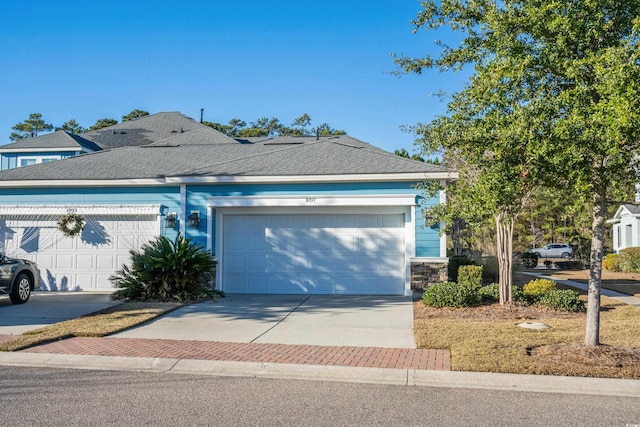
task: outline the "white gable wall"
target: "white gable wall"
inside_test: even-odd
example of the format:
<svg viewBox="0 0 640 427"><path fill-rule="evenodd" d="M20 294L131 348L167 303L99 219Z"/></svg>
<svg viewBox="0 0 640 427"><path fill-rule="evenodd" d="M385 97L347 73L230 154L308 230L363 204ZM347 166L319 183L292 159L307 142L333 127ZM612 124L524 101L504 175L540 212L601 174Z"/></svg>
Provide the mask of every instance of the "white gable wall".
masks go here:
<svg viewBox="0 0 640 427"><path fill-rule="evenodd" d="M640 247L640 218L633 216L624 216L619 219L619 222L613 224L613 248L616 253L623 249L630 247Z"/></svg>

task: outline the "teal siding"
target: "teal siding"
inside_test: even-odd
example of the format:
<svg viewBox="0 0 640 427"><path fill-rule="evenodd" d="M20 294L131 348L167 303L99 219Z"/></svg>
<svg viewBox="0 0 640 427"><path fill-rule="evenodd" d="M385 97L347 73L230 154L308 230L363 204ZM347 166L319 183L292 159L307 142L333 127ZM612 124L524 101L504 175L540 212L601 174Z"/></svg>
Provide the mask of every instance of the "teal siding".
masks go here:
<svg viewBox="0 0 640 427"><path fill-rule="evenodd" d="M416 257L440 257L440 229L439 225L431 226L426 225L423 212L425 208L437 205L439 202L439 194L437 196L427 199L421 196L418 197L418 205L416 208L416 228L415 232L416 248Z"/></svg>
<svg viewBox="0 0 640 427"><path fill-rule="evenodd" d="M0 188L0 205L59 204L159 204L178 209L180 204L179 187L164 186L162 187L101 187L71 188L60 187L56 188Z"/></svg>
<svg viewBox="0 0 640 427"><path fill-rule="evenodd" d="M209 196L255 196L302 195L343 194L418 194L412 183L342 183L330 184L306 183L304 184L234 184L212 185L190 185L188 191L200 193L204 192Z"/></svg>
<svg viewBox="0 0 640 427"><path fill-rule="evenodd" d="M95 204L101 205L116 204L161 204L161 234L173 239L181 228L181 222L185 221L185 235L194 241L207 247L207 198L211 196L285 196L289 195L312 196L332 195L395 194L416 195L419 204L417 208L415 236L416 250L415 257L440 257L440 239L438 227L425 227L422 211L422 206L431 206L439 202L438 196L424 201L412 183L400 183L374 183L298 184L259 184L186 185L186 214L184 218L180 206L181 194L179 185L155 187L102 187L80 188L38 188L0 189L0 205ZM200 213L200 222L197 228L188 227L186 220L193 209ZM166 229L164 219L169 212L174 212L179 216L174 229ZM211 226L215 234L215 223Z"/></svg>
<svg viewBox="0 0 640 427"><path fill-rule="evenodd" d="M0 154L0 170L12 169L18 167L18 158L26 158L49 157L58 157L62 159L78 155L83 153L80 151L75 152L63 151L58 152L36 152L14 153L4 153Z"/></svg>

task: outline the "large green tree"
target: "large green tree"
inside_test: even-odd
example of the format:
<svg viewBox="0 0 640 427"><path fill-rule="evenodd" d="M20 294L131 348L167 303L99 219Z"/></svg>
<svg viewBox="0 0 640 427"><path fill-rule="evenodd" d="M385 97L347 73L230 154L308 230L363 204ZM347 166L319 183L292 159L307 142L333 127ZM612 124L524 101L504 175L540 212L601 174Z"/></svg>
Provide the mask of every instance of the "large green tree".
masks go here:
<svg viewBox="0 0 640 427"><path fill-rule="evenodd" d="M592 234L585 346L599 345L599 319L605 215L608 199L637 179L637 153L640 143L640 0L528 0L510 1L478 0L463 2L458 0L422 1L422 8L414 22L416 29L436 30L448 27L463 34L462 42L454 47L440 44L439 55L416 58L398 57L395 62L406 72L420 73L426 68L438 68L445 71L472 65L474 73L466 86L449 104L449 113L424 129L425 144L437 144L443 128L457 141L455 148L474 163L503 155L506 176L512 176L516 164L520 163L521 182L571 187L576 198L590 204L592 212ZM480 167L481 177L498 177L497 168L487 175ZM492 193L485 193L477 197L497 197ZM482 147L471 148L472 140Z"/></svg>
<svg viewBox="0 0 640 427"><path fill-rule="evenodd" d="M31 113L28 118L23 122L19 123L12 127L13 131L10 136L10 141L17 141L31 137L38 136L39 133L53 130L53 125L45 122L40 113Z"/></svg>

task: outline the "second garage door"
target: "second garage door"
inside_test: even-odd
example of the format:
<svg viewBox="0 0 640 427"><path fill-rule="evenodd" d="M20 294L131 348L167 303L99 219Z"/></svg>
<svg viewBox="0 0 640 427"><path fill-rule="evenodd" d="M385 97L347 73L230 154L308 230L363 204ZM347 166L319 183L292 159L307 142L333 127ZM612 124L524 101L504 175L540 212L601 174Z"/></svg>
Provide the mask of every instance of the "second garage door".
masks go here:
<svg viewBox="0 0 640 427"><path fill-rule="evenodd" d="M332 294L403 295L405 284L405 227L403 214L323 214L313 215L303 214L243 215L224 215L223 230L222 289L228 293Z"/></svg>
<svg viewBox="0 0 640 427"><path fill-rule="evenodd" d="M114 290L109 277L125 264L129 264L130 260L129 250L138 249L144 244L157 236L159 227L156 212L149 214L85 214L86 224L80 235L72 238L64 237L57 226L58 215L0 216L0 251L11 257L29 259L37 263L41 273L42 289L53 290Z"/></svg>

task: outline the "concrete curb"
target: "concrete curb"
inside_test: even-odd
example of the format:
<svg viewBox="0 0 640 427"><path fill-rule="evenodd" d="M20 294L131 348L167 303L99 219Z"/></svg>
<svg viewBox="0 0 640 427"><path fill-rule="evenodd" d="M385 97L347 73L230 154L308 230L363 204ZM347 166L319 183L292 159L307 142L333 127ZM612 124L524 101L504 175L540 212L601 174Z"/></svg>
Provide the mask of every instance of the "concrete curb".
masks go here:
<svg viewBox="0 0 640 427"><path fill-rule="evenodd" d="M640 381L636 380L545 376L539 375L501 374L490 373L438 371L403 369L361 368L334 366L280 364L261 363L152 358L117 357L10 352L2 352L0 356L0 365L13 366L130 371L180 374L306 380L401 385L424 387L465 388L530 392L640 397Z"/></svg>
<svg viewBox="0 0 640 427"><path fill-rule="evenodd" d="M566 377L542 375L502 374L474 372L448 371L413 371L413 377L409 377L415 386L447 387L454 388L469 388L529 392L552 393L598 395L633 397L640 397L640 381L636 380L624 379L573 377Z"/></svg>

